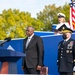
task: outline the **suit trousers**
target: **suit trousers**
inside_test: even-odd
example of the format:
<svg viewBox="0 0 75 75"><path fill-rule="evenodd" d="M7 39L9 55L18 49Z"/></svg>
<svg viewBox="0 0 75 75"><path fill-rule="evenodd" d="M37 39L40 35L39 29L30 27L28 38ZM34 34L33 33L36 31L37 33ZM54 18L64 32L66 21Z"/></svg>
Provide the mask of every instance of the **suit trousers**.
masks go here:
<svg viewBox="0 0 75 75"><path fill-rule="evenodd" d="M60 74L58 75L73 75L73 72L60 72Z"/></svg>
<svg viewBox="0 0 75 75"><path fill-rule="evenodd" d="M25 66L24 70L24 74L35 74L39 75L40 74L40 70L36 70L36 68L27 68L27 66Z"/></svg>
<svg viewBox="0 0 75 75"><path fill-rule="evenodd" d="M39 75L40 71L39 71L34 68L28 68L24 69L24 74L32 74Z"/></svg>

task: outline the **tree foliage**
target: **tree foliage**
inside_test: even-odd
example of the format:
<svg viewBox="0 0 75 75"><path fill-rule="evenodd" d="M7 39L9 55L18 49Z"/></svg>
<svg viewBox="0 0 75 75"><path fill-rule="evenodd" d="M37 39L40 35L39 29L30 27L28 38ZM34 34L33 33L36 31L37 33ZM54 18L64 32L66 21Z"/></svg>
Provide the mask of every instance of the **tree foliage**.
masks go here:
<svg viewBox="0 0 75 75"><path fill-rule="evenodd" d="M28 12L18 11L20 10L14 9L15 10L10 9L6 10L5 8L2 12L2 14L0 14L0 31L1 35L0 33L0 39L4 39L6 37L18 38L22 38L26 37L25 30L27 26L33 26L34 27L36 31L51 31L52 27L52 24L57 24L58 23L57 14L60 12L64 13L66 16L66 21L69 21L69 11L70 7L69 4L65 3L65 5L64 6L60 6L58 7L54 4L50 5L46 5L44 9L38 13L37 14L37 18L32 18L30 13Z"/></svg>
<svg viewBox="0 0 75 75"><path fill-rule="evenodd" d="M36 29L34 30L41 31L44 29L44 22L43 24L40 20L33 18L31 18L31 14L27 12L20 12L19 10L13 9L15 10L9 9L7 10L3 10L2 14L0 14L0 30L1 34L0 35L0 39L4 39L6 37L19 38L23 38L27 35L25 35L25 30L27 26L32 26Z"/></svg>
<svg viewBox="0 0 75 75"><path fill-rule="evenodd" d="M57 14L61 12L65 14L66 16L66 20L69 21L69 8L70 10L69 4L65 3L65 5L63 6L56 7L56 5L54 4L46 6L48 5L46 5L44 9L42 10L44 11L39 11L41 12L37 13L37 19L41 20L44 24L45 26L44 30L46 31L50 31L52 28L52 24L57 24L58 23L58 19Z"/></svg>

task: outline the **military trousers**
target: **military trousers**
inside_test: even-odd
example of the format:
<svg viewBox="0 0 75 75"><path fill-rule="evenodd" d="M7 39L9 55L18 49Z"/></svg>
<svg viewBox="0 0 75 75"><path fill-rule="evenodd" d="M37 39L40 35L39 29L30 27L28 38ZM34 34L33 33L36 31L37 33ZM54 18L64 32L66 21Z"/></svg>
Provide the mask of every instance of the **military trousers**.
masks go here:
<svg viewBox="0 0 75 75"><path fill-rule="evenodd" d="M73 72L60 72L59 75L73 75Z"/></svg>

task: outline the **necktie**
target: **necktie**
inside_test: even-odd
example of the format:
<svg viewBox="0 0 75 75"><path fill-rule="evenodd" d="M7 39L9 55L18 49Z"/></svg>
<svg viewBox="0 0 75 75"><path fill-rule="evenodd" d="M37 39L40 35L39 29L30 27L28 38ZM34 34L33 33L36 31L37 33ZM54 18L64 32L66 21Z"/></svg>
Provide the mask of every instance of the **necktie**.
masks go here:
<svg viewBox="0 0 75 75"><path fill-rule="evenodd" d="M30 40L29 36L26 43L26 48L27 48L30 41Z"/></svg>

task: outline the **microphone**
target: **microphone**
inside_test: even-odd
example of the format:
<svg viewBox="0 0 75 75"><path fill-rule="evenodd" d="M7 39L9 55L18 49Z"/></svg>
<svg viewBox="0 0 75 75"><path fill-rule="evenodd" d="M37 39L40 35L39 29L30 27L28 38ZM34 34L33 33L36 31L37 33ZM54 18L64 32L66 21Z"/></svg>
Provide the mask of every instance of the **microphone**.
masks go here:
<svg viewBox="0 0 75 75"><path fill-rule="evenodd" d="M6 40L7 42L11 41L11 37L8 37L3 40Z"/></svg>
<svg viewBox="0 0 75 75"><path fill-rule="evenodd" d="M1 46L5 43L11 41L11 37L8 37L3 40L5 41L0 42L0 46Z"/></svg>

